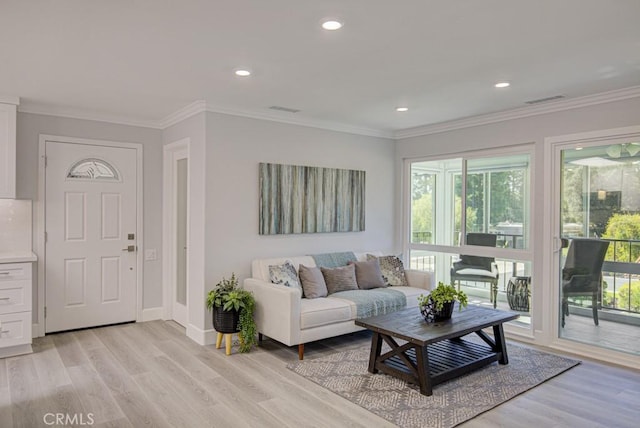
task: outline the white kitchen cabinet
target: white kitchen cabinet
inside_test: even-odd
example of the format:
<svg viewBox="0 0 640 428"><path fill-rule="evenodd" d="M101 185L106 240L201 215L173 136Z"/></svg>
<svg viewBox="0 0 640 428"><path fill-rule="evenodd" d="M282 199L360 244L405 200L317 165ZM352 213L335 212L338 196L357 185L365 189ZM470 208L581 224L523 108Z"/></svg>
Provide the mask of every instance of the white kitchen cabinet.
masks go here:
<svg viewBox="0 0 640 428"><path fill-rule="evenodd" d="M4 198L15 199L16 195L16 129L17 105L0 102L0 198Z"/></svg>
<svg viewBox="0 0 640 428"><path fill-rule="evenodd" d="M7 263L0 265L0 358L33 352L31 345L32 341L32 263Z"/></svg>

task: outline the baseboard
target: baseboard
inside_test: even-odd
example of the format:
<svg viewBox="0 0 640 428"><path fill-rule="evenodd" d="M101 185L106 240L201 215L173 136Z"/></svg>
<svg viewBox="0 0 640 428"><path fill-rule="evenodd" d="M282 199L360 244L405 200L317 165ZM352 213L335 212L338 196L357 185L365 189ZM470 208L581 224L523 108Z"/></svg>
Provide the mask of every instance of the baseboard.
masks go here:
<svg viewBox="0 0 640 428"><path fill-rule="evenodd" d="M32 338L35 338L40 337L39 323L33 323L32 326Z"/></svg>
<svg viewBox="0 0 640 428"><path fill-rule="evenodd" d="M164 307L154 307L156 308L151 308L143 309L142 312L142 322L155 320L164 319L164 313L165 315Z"/></svg>
<svg viewBox="0 0 640 428"><path fill-rule="evenodd" d="M188 324L186 331L186 335L192 340L201 345L209 345L214 344L217 333L214 329L203 330L197 327L192 324Z"/></svg>
<svg viewBox="0 0 640 428"><path fill-rule="evenodd" d="M5 358L20 355L32 353L32 348L31 344L21 344L23 345L18 345L0 349L0 358Z"/></svg>

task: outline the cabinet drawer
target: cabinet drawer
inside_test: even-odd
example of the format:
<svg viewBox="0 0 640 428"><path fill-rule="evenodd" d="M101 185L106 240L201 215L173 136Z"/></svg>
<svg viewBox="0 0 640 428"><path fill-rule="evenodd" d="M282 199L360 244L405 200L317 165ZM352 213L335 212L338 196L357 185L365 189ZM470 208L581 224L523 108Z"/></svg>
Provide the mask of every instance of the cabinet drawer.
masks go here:
<svg viewBox="0 0 640 428"><path fill-rule="evenodd" d="M0 264L0 283L5 281L20 280L31 280L31 275L32 263L14 263L12 264Z"/></svg>
<svg viewBox="0 0 640 428"><path fill-rule="evenodd" d="M32 340L32 327L31 312L20 312L22 313L4 314L0 314L0 348L11 346L26 344L30 344Z"/></svg>
<svg viewBox="0 0 640 428"><path fill-rule="evenodd" d="M32 284L30 280L23 280L21 281L0 281L0 314L12 313L17 312L30 311L32 306Z"/></svg>

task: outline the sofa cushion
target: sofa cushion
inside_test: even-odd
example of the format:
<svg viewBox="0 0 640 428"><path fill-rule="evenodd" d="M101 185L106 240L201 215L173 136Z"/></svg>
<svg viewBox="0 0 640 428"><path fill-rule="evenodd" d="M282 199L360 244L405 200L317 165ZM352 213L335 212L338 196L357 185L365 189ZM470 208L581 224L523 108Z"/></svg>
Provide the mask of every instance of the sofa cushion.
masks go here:
<svg viewBox="0 0 640 428"><path fill-rule="evenodd" d="M274 265L280 265L285 263L286 261L290 261L297 270L299 264L303 264L306 266L316 266L312 257L308 256L294 256L292 257L283 257L263 259L256 259L252 261L252 278L259 279L270 283L269 266Z"/></svg>
<svg viewBox="0 0 640 428"><path fill-rule="evenodd" d="M393 255L377 257L373 255L367 255L368 260L375 258L379 260L381 272L386 285L393 286L408 286L406 279L402 260Z"/></svg>
<svg viewBox="0 0 640 428"><path fill-rule="evenodd" d="M316 266L320 267L329 268L334 268L338 267L345 266L350 262L357 260L357 256L352 252L336 252L332 253L316 254L310 256L314 259Z"/></svg>
<svg viewBox="0 0 640 428"><path fill-rule="evenodd" d="M304 291L304 296L309 299L312 299L322 297L326 297L328 293L327 287L322 273L319 267L308 267L300 263L299 268L299 276L302 287Z"/></svg>
<svg viewBox="0 0 640 428"><path fill-rule="evenodd" d="M351 290L339 292L328 296L327 299L342 299L352 302L352 308L355 304L355 315L357 319L380 315L396 311L407 307L407 299L404 293L393 288L381 288L366 290Z"/></svg>
<svg viewBox="0 0 640 428"><path fill-rule="evenodd" d="M269 266L270 281L275 284L279 284L284 285L288 287L297 288L302 290L298 277L296 270L291 261L287 260L284 264L280 265L273 265Z"/></svg>
<svg viewBox="0 0 640 428"><path fill-rule="evenodd" d="M393 290L399 291L405 294L406 297L407 307L414 307L418 308L418 298L421 294L425 295L429 294L429 290L414 287L406 286L394 286Z"/></svg>
<svg viewBox="0 0 640 428"><path fill-rule="evenodd" d="M376 257L374 259L366 261L352 262L349 264L354 264L356 273L356 277L358 288L365 290L376 288L386 287L381 271L379 261Z"/></svg>
<svg viewBox="0 0 640 428"><path fill-rule="evenodd" d="M331 269L327 268L320 268L324 277L328 292L330 294L341 291L352 290L357 290L358 288L355 273L355 267L354 264Z"/></svg>
<svg viewBox="0 0 640 428"><path fill-rule="evenodd" d="M354 315L350 303L342 299L322 298L316 299L301 299L301 317L300 321L301 329L305 329L347 321L354 319Z"/></svg>

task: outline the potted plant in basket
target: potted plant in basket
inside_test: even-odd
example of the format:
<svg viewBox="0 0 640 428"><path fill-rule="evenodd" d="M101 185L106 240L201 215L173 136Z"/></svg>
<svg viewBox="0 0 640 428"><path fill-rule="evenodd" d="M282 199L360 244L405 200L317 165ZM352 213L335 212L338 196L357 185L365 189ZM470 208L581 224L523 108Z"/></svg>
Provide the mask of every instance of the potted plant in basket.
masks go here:
<svg viewBox="0 0 640 428"><path fill-rule="evenodd" d="M252 293L246 290L239 288L237 279L233 273L230 279L223 278L213 289L208 292L206 300L206 304L207 308L213 311L213 322L214 328L217 332L226 334L233 333L237 333L240 341L240 352L249 352L256 343L256 326L253 316L255 305L255 300Z"/></svg>
<svg viewBox="0 0 640 428"><path fill-rule="evenodd" d="M435 321L439 321L451 318L456 299L459 303L459 310L467 306L468 301L466 294L462 291L458 291L453 285L449 285L439 282L436 288L431 291L427 296L421 294L418 298L418 305L425 320L429 322Z"/></svg>

